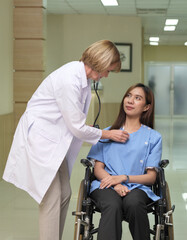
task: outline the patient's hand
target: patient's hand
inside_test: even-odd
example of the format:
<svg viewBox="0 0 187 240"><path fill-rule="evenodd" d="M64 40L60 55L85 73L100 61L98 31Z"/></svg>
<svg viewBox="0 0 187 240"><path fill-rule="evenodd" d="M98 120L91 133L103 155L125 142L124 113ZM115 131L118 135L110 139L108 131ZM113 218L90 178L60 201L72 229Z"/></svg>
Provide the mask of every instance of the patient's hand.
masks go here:
<svg viewBox="0 0 187 240"><path fill-rule="evenodd" d="M131 190L127 189L129 188L121 184L116 184L118 185L114 186L114 190L122 197L126 196L130 191Z"/></svg>
<svg viewBox="0 0 187 240"><path fill-rule="evenodd" d="M121 175L115 176L107 175L109 176L105 177L101 180L100 189L108 188L112 186L114 186L121 183L126 180L125 177L125 175Z"/></svg>

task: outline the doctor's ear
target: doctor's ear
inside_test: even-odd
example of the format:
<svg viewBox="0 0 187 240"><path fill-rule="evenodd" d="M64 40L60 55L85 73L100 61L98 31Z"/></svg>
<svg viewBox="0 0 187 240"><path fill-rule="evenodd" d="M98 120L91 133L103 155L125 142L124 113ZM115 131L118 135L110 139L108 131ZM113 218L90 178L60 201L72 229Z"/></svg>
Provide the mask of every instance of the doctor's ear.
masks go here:
<svg viewBox="0 0 187 240"><path fill-rule="evenodd" d="M150 106L150 104L147 104L144 108L143 112L145 112L149 110Z"/></svg>

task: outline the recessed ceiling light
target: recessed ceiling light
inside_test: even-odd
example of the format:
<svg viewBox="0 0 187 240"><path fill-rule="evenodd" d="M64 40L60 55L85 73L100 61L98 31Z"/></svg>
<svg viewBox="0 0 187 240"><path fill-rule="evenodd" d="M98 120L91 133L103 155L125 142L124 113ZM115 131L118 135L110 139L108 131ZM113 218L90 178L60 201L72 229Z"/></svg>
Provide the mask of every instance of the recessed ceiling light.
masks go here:
<svg viewBox="0 0 187 240"><path fill-rule="evenodd" d="M150 36L149 41L154 41L158 42L159 41L159 37L151 37Z"/></svg>
<svg viewBox="0 0 187 240"><path fill-rule="evenodd" d="M166 19L165 25L177 25L178 23L178 19Z"/></svg>
<svg viewBox="0 0 187 240"><path fill-rule="evenodd" d="M175 31L176 27L177 26L165 26L164 29L164 31Z"/></svg>
<svg viewBox="0 0 187 240"><path fill-rule="evenodd" d="M158 44L158 42L150 42L150 45L154 45L157 46Z"/></svg>
<svg viewBox="0 0 187 240"><path fill-rule="evenodd" d="M101 1L104 6L118 6L118 4L117 0L101 0Z"/></svg>

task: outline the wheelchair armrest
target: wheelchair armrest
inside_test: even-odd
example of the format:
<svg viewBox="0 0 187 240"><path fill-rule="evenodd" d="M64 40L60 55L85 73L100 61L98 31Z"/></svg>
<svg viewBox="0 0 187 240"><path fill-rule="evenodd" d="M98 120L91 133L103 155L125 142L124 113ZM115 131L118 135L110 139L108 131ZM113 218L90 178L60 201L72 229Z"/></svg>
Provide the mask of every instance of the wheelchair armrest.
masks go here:
<svg viewBox="0 0 187 240"><path fill-rule="evenodd" d="M169 160L165 159L164 160L160 160L162 161L160 162L157 174L157 178L155 184L153 186L153 191L162 198L165 199L166 197L166 184L164 168L169 164Z"/></svg>
<svg viewBox="0 0 187 240"><path fill-rule="evenodd" d="M163 161L162 159L159 165L161 168L166 168L169 163L169 160L165 159Z"/></svg>
<svg viewBox="0 0 187 240"><path fill-rule="evenodd" d="M89 195L90 191L91 183L95 178L93 170L94 168L94 162L95 162L92 158L91 160L85 159L81 159L81 163L85 168L85 173L83 181L82 179L83 185L83 200L87 199Z"/></svg>
<svg viewBox="0 0 187 240"><path fill-rule="evenodd" d="M82 163L84 167L92 167L93 166L92 161L91 161L87 159L81 159L80 163L81 161L81 165Z"/></svg>

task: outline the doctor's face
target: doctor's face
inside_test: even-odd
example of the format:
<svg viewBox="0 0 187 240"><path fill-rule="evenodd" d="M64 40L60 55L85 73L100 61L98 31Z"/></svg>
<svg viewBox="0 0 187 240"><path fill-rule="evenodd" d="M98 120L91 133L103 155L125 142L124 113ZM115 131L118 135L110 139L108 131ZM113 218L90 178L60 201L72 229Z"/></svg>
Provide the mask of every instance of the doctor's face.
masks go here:
<svg viewBox="0 0 187 240"><path fill-rule="evenodd" d="M116 64L117 66L116 62L115 64L110 65L105 71L100 73L93 70L91 71L89 76L87 77L90 78L94 81L99 81L100 79L104 77L108 77L108 76L110 72L115 70L116 68Z"/></svg>

